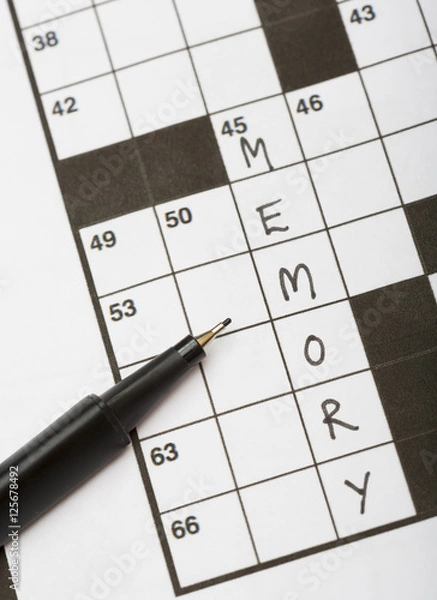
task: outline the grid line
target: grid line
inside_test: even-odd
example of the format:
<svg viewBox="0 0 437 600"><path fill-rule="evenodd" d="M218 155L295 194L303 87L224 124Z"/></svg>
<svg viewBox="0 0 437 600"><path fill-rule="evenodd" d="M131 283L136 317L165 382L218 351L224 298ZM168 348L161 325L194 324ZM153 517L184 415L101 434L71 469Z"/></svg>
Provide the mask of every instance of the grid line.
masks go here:
<svg viewBox="0 0 437 600"><path fill-rule="evenodd" d="M113 63L112 58L103 28L101 23L100 16L96 7L95 0L92 0L92 4L102 38L110 65L111 69L110 73L112 73L117 89L119 96L120 101L122 105L124 113L129 129L132 138L134 138L133 132L129 117L119 83Z"/></svg>
<svg viewBox="0 0 437 600"><path fill-rule="evenodd" d="M35 28L40 26L60 19L64 19L74 15L82 12L87 11L93 10L94 3L92 6L87 6L83 8L71 11L63 15L55 15L49 19L45 19L41 21L38 21L30 25L27 25L23 27L20 27L21 31L25 31L29 29ZM121 0L106 0L104 4L108 4L114 2Z"/></svg>
<svg viewBox="0 0 437 600"><path fill-rule="evenodd" d="M311 464L272 476L250 483L238 486L240 490L252 488L263 484L305 471L315 468L315 465ZM390 445L396 446L394 440L389 440L368 447L338 455L332 458L320 461L316 464L319 466L331 463L348 457L357 455L372 450ZM226 491L215 494L206 498L184 504L168 510L162 511L161 514L169 513L203 502L232 493L234 490L226 490Z"/></svg>
<svg viewBox="0 0 437 600"><path fill-rule="evenodd" d="M431 31L427 22L420 0L416 0L418 9L420 13L423 20L424 25L427 32L428 37L431 43L431 48L432 48L437 60L437 49L434 43L432 36Z"/></svg>
<svg viewBox="0 0 437 600"><path fill-rule="evenodd" d="M229 469L234 485L235 491L237 496L254 553L257 563L260 564L260 561L258 552L246 512L237 483L235 474L227 447L217 415L214 402L212 396L202 364L200 367L202 377L212 409L216 425L226 457ZM191 64L196 80L201 96L206 113L208 112L207 106L194 63L187 41L186 36L175 0L171 0L177 16L180 28L186 44ZM176 275L175 279L182 303L182 294L180 293ZM165 241L163 236L164 244Z"/></svg>
<svg viewBox="0 0 437 600"><path fill-rule="evenodd" d="M151 283L170 277L174 274L178 275L209 265L223 262L233 258L241 257L248 254L250 250L239 251L226 256L209 260L172 271L169 271L164 274L126 286L104 294L98 295L99 300ZM287 239L264 245L251 248L252 252L261 252L266 249L275 247L303 239L326 232L326 229L316 229L316 230ZM398 210L402 210L402 206L399 205L371 213L333 225L329 226L330 230L341 227ZM308 310L314 310L312 308L290 313L288 314L299 314ZM316 306L318 307L331 304L331 302ZM227 335L227 332L222 335Z"/></svg>
<svg viewBox="0 0 437 600"><path fill-rule="evenodd" d="M296 393L302 392L353 376L368 372L371 372L385 367L402 363L418 357L437 352L437 347L436 347L410 355L375 365L374 366L358 370L332 378L320 381L313 384L296 389ZM291 396L292 392L288 391L276 395L264 398L230 409L216 413L218 418L255 406ZM139 441L145 441L157 437L207 421L213 418L213 415L192 421L142 437ZM427 433L432 433L434 429L429 432L422 433L405 438L401 438L395 441L403 441L403 440L421 436Z"/></svg>

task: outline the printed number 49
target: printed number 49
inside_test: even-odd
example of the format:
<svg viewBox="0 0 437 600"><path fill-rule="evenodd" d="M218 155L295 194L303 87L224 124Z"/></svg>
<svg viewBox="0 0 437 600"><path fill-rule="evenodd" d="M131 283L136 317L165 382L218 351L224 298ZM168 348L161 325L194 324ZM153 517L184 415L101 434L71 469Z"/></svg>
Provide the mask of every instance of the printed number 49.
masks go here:
<svg viewBox="0 0 437 600"><path fill-rule="evenodd" d="M115 233L111 230L109 230L104 232L101 236L97 234L93 236L90 246L91 249L96 249L101 251L105 248L109 248L113 247L116 243L116 238Z"/></svg>
<svg viewBox="0 0 437 600"><path fill-rule="evenodd" d="M359 9L355 9L353 10L350 18L350 22L353 23L361 24L366 21L371 21L376 18L376 14L372 5L366 5Z"/></svg>

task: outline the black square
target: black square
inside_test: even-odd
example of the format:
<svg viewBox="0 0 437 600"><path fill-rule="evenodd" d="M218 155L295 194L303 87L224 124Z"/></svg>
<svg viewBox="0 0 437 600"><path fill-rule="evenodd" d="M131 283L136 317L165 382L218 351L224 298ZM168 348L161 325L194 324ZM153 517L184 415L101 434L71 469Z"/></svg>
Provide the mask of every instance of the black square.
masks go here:
<svg viewBox="0 0 437 600"><path fill-rule="evenodd" d="M57 163L57 174L71 223L78 228L89 225L149 206L151 202L146 189L144 179L141 170L141 162L135 141L132 140L76 156Z"/></svg>
<svg viewBox="0 0 437 600"><path fill-rule="evenodd" d="M261 21L264 26L275 23L290 18L301 17L318 10L336 6L336 0L290 0L285 2L282 0L255 0L256 5Z"/></svg>
<svg viewBox="0 0 437 600"><path fill-rule="evenodd" d="M437 305L429 281L425 275L356 296L351 298L351 305L370 365L374 366L405 357L433 348L437 346Z"/></svg>
<svg viewBox="0 0 437 600"><path fill-rule="evenodd" d="M337 77L357 70L356 62L338 8L336 7L323 10L315 11L302 18L292 18L264 28L267 40L283 90L288 92Z"/></svg>
<svg viewBox="0 0 437 600"><path fill-rule="evenodd" d="M146 172L154 204L162 203L175 198L186 196L223 185L228 184L228 179L210 121L208 117L202 117L153 132L137 139L139 148Z"/></svg>
<svg viewBox="0 0 437 600"><path fill-rule="evenodd" d="M407 217L426 273L437 273L437 196L434 196L405 206Z"/></svg>
<svg viewBox="0 0 437 600"><path fill-rule="evenodd" d="M406 440L396 444L401 463L405 474L416 510L418 514L425 513L437 510L437 432L433 432L426 435L420 436Z"/></svg>
<svg viewBox="0 0 437 600"><path fill-rule="evenodd" d="M424 354L390 365L376 369L373 373L375 380L394 440L397 440L437 430L437 349L432 352Z"/></svg>

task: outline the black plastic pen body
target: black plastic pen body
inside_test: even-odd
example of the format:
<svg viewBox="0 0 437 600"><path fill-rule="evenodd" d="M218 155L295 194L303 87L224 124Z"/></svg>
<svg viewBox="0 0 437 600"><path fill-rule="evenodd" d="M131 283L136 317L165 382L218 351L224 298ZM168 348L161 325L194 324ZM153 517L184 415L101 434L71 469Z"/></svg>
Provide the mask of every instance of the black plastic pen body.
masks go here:
<svg viewBox="0 0 437 600"><path fill-rule="evenodd" d="M175 346L166 351L100 396L87 396L0 465L0 546L6 543L13 532L26 527L122 452L130 442L129 433L155 405L158 400L173 388L186 373L205 356L204 349L194 337L188 336Z"/></svg>

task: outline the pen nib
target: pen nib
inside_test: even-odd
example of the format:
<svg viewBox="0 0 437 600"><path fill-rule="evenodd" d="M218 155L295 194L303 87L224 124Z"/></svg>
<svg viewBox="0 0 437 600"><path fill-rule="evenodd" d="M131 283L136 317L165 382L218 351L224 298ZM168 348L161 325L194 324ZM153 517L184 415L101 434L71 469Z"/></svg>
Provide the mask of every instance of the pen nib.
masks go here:
<svg viewBox="0 0 437 600"><path fill-rule="evenodd" d="M218 324L210 330L196 337L197 342L204 348L214 339L219 332L220 332L227 326L231 323L231 319L228 318Z"/></svg>

